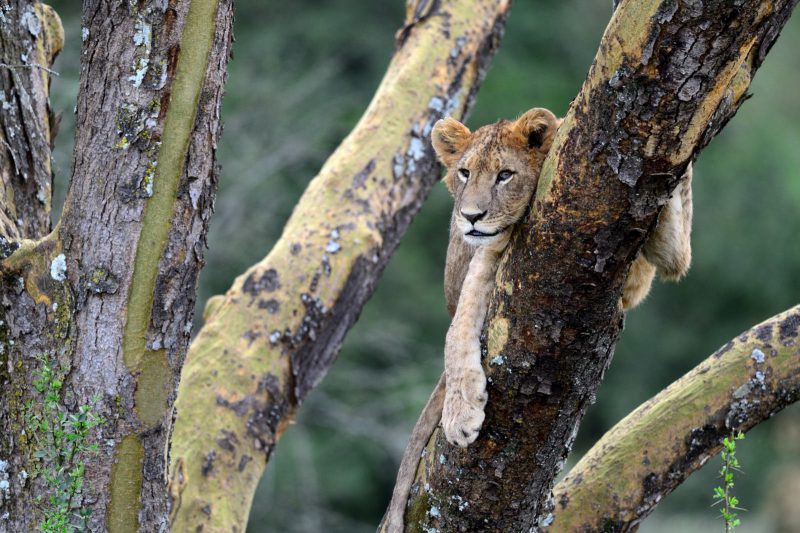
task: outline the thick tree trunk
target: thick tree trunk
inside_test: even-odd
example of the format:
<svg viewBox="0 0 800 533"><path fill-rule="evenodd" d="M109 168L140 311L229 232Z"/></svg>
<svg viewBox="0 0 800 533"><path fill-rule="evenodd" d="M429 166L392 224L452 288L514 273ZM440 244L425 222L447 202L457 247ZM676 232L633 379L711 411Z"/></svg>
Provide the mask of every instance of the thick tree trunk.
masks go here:
<svg viewBox="0 0 800 533"><path fill-rule="evenodd" d="M559 532L632 531L655 507L658 502L720 450L722 439L734 431L746 431L800 398L800 306L796 306L737 336L691 371L634 411L603 436L554 489L555 507L554 520L548 531Z"/></svg>
<svg viewBox="0 0 800 533"><path fill-rule="evenodd" d="M343 337L358 315L405 230L439 175L427 137L434 122L445 115L464 117L498 43L510 4L509 0L458 0L426 1L408 2L406 25L396 34L398 49L378 91L362 119L312 181L270 255L238 278L226 295L212 298L205 310L206 323L193 343L182 376L172 450L173 467L171 482L175 530L244 531L254 491L278 438L309 391L319 383L339 352Z"/></svg>
<svg viewBox="0 0 800 533"><path fill-rule="evenodd" d="M595 395L623 324L618 299L628 268L657 219L657 214L692 158L717 133L742 102L750 80L794 8L796 1L684 2L655 1L621 2L607 29L589 76L567 115L544 166L530 218L516 232L499 268L493 301L486 322L484 366L489 380L489 401L480 438L466 450L450 446L437 429L423 453L406 510L406 531L533 531L552 522L550 493L554 478L569 453L579 422Z"/></svg>
<svg viewBox="0 0 800 533"><path fill-rule="evenodd" d="M31 531L45 523L54 526L78 513L91 531L159 531L167 528L166 454L177 382L188 341L197 281L216 182L214 155L219 131L219 108L231 38L232 5L227 0L194 0L190 2L110 2L91 0L84 2L80 86L73 173L61 222L53 232L37 241L25 241L2 263L3 325L3 395L0 407L0 460L9 485L0 500L0 531Z"/></svg>

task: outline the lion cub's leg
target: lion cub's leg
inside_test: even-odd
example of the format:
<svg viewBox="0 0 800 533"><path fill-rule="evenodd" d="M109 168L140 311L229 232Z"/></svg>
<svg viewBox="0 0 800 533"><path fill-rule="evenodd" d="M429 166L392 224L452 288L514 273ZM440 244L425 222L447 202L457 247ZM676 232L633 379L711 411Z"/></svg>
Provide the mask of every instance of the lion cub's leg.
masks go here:
<svg viewBox="0 0 800 533"><path fill-rule="evenodd" d="M692 167L690 163L684 176L661 213L656 228L643 247L641 252L632 265L625 283L620 301L623 310L628 310L638 305L648 295L656 270L664 280L677 281L688 271L691 260L691 227L693 210L691 185L692 181Z"/></svg>
<svg viewBox="0 0 800 533"><path fill-rule="evenodd" d="M484 408L487 400L486 379L481 362L480 336L484 322L499 257L505 245L505 241L477 248L471 261L460 294L456 311L446 337L445 356L446 391L442 414L442 425L447 439L450 443L465 447L476 439L484 418Z"/></svg>
<svg viewBox="0 0 800 533"><path fill-rule="evenodd" d="M691 261L691 246L690 239L693 209L691 184L692 180L692 168L691 163L687 169L683 179L679 184L667 204L662 211L658 224L653 233L643 247L642 252L646 259L656 267L660 276L664 279L674 281L685 275L689 268Z"/></svg>
<svg viewBox="0 0 800 533"><path fill-rule="evenodd" d="M632 264L623 288L622 296L620 302L623 310L626 311L638 305L648 294L656 271L656 267L646 260L642 254L640 253Z"/></svg>

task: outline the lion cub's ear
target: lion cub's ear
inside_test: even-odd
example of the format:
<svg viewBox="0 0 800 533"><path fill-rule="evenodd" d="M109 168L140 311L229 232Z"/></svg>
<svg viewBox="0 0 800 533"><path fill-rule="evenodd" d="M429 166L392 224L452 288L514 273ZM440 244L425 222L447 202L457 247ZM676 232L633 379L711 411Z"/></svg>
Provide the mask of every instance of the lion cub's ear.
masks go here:
<svg viewBox="0 0 800 533"><path fill-rule="evenodd" d="M449 168L459 160L468 146L471 133L469 129L458 121L449 117L437 121L432 130L431 135L431 139L433 147L439 159L445 166Z"/></svg>
<svg viewBox="0 0 800 533"><path fill-rule="evenodd" d="M536 150L546 154L551 147L554 136L559 124L557 117L549 110L542 108L533 108L526 112L512 124L512 130L520 136L520 140L525 143L529 149Z"/></svg>

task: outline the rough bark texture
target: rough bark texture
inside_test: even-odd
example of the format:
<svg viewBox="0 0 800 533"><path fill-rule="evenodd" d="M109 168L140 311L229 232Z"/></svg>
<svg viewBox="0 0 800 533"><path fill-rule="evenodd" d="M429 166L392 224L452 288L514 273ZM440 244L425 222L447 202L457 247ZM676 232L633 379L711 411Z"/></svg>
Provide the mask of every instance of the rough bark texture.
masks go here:
<svg viewBox="0 0 800 533"><path fill-rule="evenodd" d="M167 528L166 452L178 379L188 341L197 280L216 183L214 155L220 128L219 109L231 39L232 5L226 0L112 2L88 0L84 3L80 85L73 173L61 222L53 232L38 241L26 241L2 263L3 323L3 397L0 406L0 461L9 486L0 500L0 531L32 531L55 512L48 499L59 490L47 478L66 479L78 468L83 486L68 495L69 514L92 511L86 525L93 531L161 531ZM98 451L73 450L73 441L60 439L59 431L75 427L59 418L81 417L81 409L105 420L86 435L85 445L98 444Z"/></svg>
<svg viewBox="0 0 800 533"><path fill-rule="evenodd" d="M54 120L49 107L48 93L52 61L63 46L64 35L59 18L50 7L30 0L13 0L0 6L0 183L2 204L0 208L0 245L7 246L8 241L40 237L49 232L52 189L52 178L50 146L53 140Z"/></svg>
<svg viewBox="0 0 800 533"><path fill-rule="evenodd" d="M384 79L365 115L312 181L270 254L236 280L226 295L211 299L205 311L206 323L192 345L182 377L173 442L171 486L174 530L244 531L254 491L277 440L305 396L321 380L337 355L344 336L358 315L404 231L439 175L427 137L434 122L445 115L463 116L469 108L485 68L499 43L510 1L449 0L408 2L406 23L396 36L398 48Z"/></svg>
<svg viewBox="0 0 800 533"><path fill-rule="evenodd" d="M552 522L550 493L553 480L569 453L579 422L592 400L610 360L623 322L618 301L627 270L656 221L658 213L690 161L736 111L755 72L795 6L796 0L777 2L745 1L678 2L649 0L621 2L609 25L585 84L566 117L544 166L530 218L516 231L499 268L493 302L487 317L484 364L489 382L489 401L480 438L466 450L450 446L437 429L423 452L406 512L407 531L534 531Z"/></svg>
<svg viewBox="0 0 800 533"><path fill-rule="evenodd" d="M644 518L650 514L660 500L721 449L722 439L734 431L746 431L800 398L800 305L753 327L732 340L687 374L630 414L613 428L595 445L554 489L555 502L554 521L547 531L562 532L634 531Z"/></svg>

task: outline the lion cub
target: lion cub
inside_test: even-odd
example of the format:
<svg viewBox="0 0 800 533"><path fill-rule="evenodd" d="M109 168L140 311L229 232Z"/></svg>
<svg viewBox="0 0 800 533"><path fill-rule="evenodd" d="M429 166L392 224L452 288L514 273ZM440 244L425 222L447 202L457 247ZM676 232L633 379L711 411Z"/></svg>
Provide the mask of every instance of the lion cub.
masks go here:
<svg viewBox="0 0 800 533"><path fill-rule="evenodd" d="M396 533L404 531L404 513L422 451L440 420L447 440L452 444L465 447L476 439L484 418L484 408L487 400L486 379L481 363L480 337L494 281L498 260L508 241L510 230L524 215L536 188L542 165L561 121L546 109L533 108L513 122L503 121L480 128L473 133L453 118L440 119L432 129L431 140L437 155L448 171L444 181L455 200L451 221L445 273L445 294L452 321L445 342L445 371L429 399L412 434L402 459L391 501L381 532ZM630 269L619 304L626 310L640 303L648 293L656 270L664 279L675 280L686 274L691 260L690 237L692 214L691 165L660 215L658 224Z"/></svg>
<svg viewBox="0 0 800 533"><path fill-rule="evenodd" d="M441 420L447 441L465 447L476 439L484 418L484 408L487 400L486 379L481 363L480 338L499 258L507 243L511 229L524 215L536 188L541 168L560 122L549 110L534 107L514 122L502 121L482 127L473 133L452 117L437 121L430 137L437 155L448 171L444 181L454 198L445 272L445 294L452 321L445 342L445 391ZM656 229L631 267L621 298L621 304L625 311L640 303L648 293L656 270L666 279L678 279L688 270L691 259L690 238L692 211L691 167L662 212Z"/></svg>

